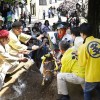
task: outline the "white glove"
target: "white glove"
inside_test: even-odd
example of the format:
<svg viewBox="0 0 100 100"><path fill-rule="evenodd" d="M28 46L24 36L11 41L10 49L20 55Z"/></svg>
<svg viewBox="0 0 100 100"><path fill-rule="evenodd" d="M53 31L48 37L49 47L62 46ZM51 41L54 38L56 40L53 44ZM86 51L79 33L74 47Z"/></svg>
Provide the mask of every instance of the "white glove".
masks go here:
<svg viewBox="0 0 100 100"><path fill-rule="evenodd" d="M40 46L34 45L32 46L32 50L36 50L40 48L38 47Z"/></svg>

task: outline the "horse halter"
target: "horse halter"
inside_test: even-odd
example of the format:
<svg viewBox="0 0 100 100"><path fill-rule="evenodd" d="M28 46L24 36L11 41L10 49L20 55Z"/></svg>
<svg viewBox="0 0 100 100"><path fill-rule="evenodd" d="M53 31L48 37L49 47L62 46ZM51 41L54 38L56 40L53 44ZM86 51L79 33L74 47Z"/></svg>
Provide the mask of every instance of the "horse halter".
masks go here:
<svg viewBox="0 0 100 100"><path fill-rule="evenodd" d="M53 60L49 61L43 62L43 64L46 64L53 61L54 62L56 60Z"/></svg>
<svg viewBox="0 0 100 100"><path fill-rule="evenodd" d="M42 64L47 64L51 62L55 62L55 60L50 60L52 61L47 61ZM51 72L51 73L55 71L53 70L47 70L49 69L45 70L45 72Z"/></svg>
<svg viewBox="0 0 100 100"><path fill-rule="evenodd" d="M53 70L45 70L45 72L51 72L51 73L55 71Z"/></svg>

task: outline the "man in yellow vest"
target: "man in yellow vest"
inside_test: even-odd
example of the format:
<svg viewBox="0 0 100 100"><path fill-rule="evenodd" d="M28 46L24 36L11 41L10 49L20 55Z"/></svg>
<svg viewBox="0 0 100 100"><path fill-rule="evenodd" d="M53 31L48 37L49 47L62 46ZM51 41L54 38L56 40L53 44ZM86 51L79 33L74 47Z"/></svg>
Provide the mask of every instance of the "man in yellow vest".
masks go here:
<svg viewBox="0 0 100 100"><path fill-rule="evenodd" d="M88 23L84 23L80 25L80 34L81 36L84 40L84 44L81 45L78 51L78 61L80 66L85 67L85 83L84 96L84 100L92 100L92 96L91 92L94 90L97 91L98 96L98 100L100 100L100 39L94 38L93 36L93 32L92 28L93 30L92 25L91 27Z"/></svg>
<svg viewBox="0 0 100 100"><path fill-rule="evenodd" d="M62 59L61 57L61 62L62 66L60 72L59 74L58 72L57 78L57 82L58 94L60 97L56 100L70 100L69 94L68 93L67 82L70 82L74 84L80 84L83 88L84 84L84 76L85 72L84 74L85 70L84 67L80 67L78 64L78 62L76 58L77 57L72 57L74 56L73 54L74 48L70 48L70 47L69 43L65 40L64 40L60 42L59 47L60 51L63 55Z"/></svg>

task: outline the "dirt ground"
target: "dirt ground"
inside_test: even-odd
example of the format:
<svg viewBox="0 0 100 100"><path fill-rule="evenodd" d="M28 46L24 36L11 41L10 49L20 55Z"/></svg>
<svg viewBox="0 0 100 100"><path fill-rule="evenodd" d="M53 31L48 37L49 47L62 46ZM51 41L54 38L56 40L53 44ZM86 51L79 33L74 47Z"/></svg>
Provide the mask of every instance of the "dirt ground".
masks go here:
<svg viewBox="0 0 100 100"><path fill-rule="evenodd" d="M56 100L57 98L57 90L56 79L55 77L51 84L47 85L48 86L43 86L41 85L42 81L42 76L39 71L36 67L35 65L27 71L22 74L16 81L16 82L12 84L8 90L1 96L0 100ZM79 85L75 85L69 84L68 83L69 93L71 97L71 100L83 100L83 93L81 87ZM7 82L7 79L10 77L7 77L6 80ZM96 100L95 98L94 100Z"/></svg>

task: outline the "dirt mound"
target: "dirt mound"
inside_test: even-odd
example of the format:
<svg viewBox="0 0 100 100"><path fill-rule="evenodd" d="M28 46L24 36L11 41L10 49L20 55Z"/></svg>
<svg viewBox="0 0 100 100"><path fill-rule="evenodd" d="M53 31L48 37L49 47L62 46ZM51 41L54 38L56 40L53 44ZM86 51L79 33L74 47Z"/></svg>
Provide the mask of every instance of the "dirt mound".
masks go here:
<svg viewBox="0 0 100 100"><path fill-rule="evenodd" d="M44 86L44 87L41 85L42 81L42 76L39 71L36 67L35 65L33 66L27 71L26 71L17 79L15 83L10 84L9 88L10 87L1 97L0 100L51 100L49 99L55 100L55 93L56 94L58 94L54 92L56 92L56 86L55 82L54 82L53 81L51 85L47 86ZM7 82L10 78L10 76L7 76L6 79ZM54 99L52 99L53 97ZM54 83L54 85L53 84Z"/></svg>
<svg viewBox="0 0 100 100"><path fill-rule="evenodd" d="M0 99L1 100L56 100L57 96L57 89L56 78L54 79L53 80L51 84L44 86L41 85L42 81L42 76L39 71L36 67L35 65L27 71L22 74L16 81L15 83L11 84L10 88L4 93ZM83 100L83 93L80 85L76 85L68 84L69 94L71 96L71 100ZM95 98L94 100L96 100Z"/></svg>
<svg viewBox="0 0 100 100"><path fill-rule="evenodd" d="M42 83L42 76L35 68L35 67L28 73L27 74L27 78L26 76L25 82L27 82L27 86L25 90L22 94L22 95L15 99L13 100L52 100L50 99L55 100L57 99L55 99L57 94L56 86L55 82L56 84L56 79L54 79L52 83L47 86L43 86L41 85Z"/></svg>

